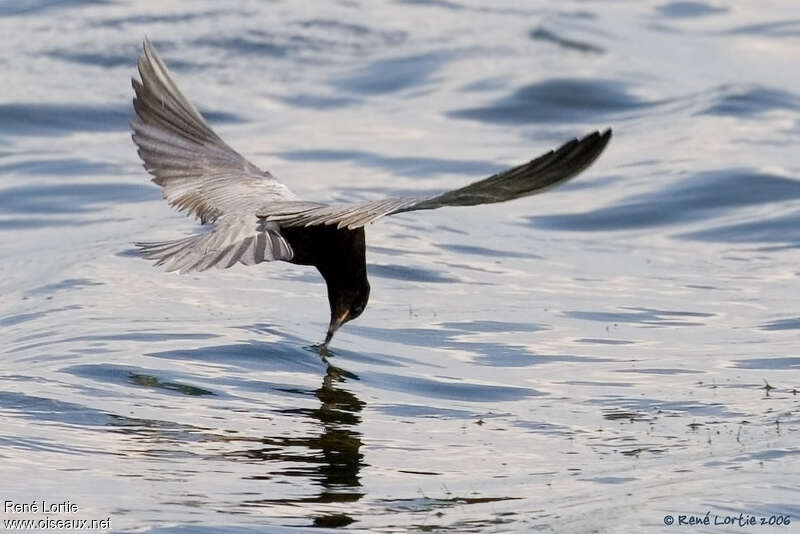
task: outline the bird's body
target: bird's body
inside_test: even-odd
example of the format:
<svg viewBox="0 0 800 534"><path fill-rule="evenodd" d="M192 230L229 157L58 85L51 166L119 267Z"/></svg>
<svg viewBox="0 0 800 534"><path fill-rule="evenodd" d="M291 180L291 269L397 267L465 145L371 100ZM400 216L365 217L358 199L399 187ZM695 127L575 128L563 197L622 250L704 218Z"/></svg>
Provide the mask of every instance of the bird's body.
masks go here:
<svg viewBox="0 0 800 534"><path fill-rule="evenodd" d="M593 132L580 140L576 139L529 162L458 189L431 197L403 197L351 204L335 205L302 200L286 186L242 157L217 136L193 105L183 96L150 42L145 40L143 54L137 62L142 81L133 80L135 117L131 122L133 137L144 164L170 204L195 216L209 227L205 232L175 241L137 244L145 257L156 260L168 270L184 272L205 270L212 267L227 268L237 263L248 265L277 260L316 267L327 283L331 317L325 345L342 324L359 316L367 304L370 288L367 278L364 225L384 216L410 211L501 202L531 195L568 179L588 167L604 149L612 132Z"/></svg>
<svg viewBox="0 0 800 534"><path fill-rule="evenodd" d="M326 282L331 313L331 320L325 343L329 342L336 330L345 322L356 318L363 312L369 298L370 288L367 277L365 233L363 227L352 230L323 225L316 225L307 227L288 227L281 230L295 253L290 263L316 267Z"/></svg>

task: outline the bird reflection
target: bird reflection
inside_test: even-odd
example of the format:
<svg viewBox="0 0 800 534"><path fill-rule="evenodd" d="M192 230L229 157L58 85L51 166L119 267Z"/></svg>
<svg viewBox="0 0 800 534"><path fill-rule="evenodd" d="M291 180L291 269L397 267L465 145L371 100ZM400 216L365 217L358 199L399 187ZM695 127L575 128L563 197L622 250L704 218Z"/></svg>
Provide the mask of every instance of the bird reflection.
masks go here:
<svg viewBox="0 0 800 534"><path fill-rule="evenodd" d="M314 392L321 403L320 407L315 409L285 409L283 413L298 413L317 420L322 424L323 431L318 437L306 439L302 438L288 439L289 442L300 440L294 445L303 445L322 453L322 462L319 467L319 472L323 476L321 483L324 489L318 500L322 502L347 501L357 500L363 494L346 490L360 486L359 473L362 457L360 451L361 443L360 434L353 429L362 421L359 415L364 406L364 402L360 400L351 392L337 386L349 379L357 379L356 375L330 364L323 355L327 368L321 387Z"/></svg>
<svg viewBox="0 0 800 534"><path fill-rule="evenodd" d="M293 437L262 438L260 448L229 452L226 456L244 457L253 460L300 464L295 468L281 469L280 475L318 479L321 490L318 495L299 498L249 500L242 504L249 506L289 505L303 503L342 503L358 501L364 494L361 490L360 478L363 456L360 451L362 443L357 427L361 421L360 413L366 404L351 392L341 387L348 379L359 379L356 375L331 364L326 357L332 355L326 348L314 347L320 354L327 367L321 386L314 393L321 403L318 408L295 408L280 410L279 413L295 416L302 415L321 423L321 431L318 435ZM314 520L315 526L333 527L346 525L353 522L353 518L341 513L317 515ZM268 475L251 477L267 479L272 477Z"/></svg>
<svg viewBox="0 0 800 534"><path fill-rule="evenodd" d="M247 485L248 500L233 499L234 513L243 513L248 508L270 508L272 513L280 514L285 507L289 516L295 516L297 506L312 507L316 526L334 527L347 525L355 520L341 512L341 503L353 503L365 496L359 479L363 461L361 434L359 430L364 403L346 385L348 381L358 380L358 376L332 364L330 360L336 354L325 346L301 347L301 340L264 324L241 327L250 332L278 337L278 342L251 341L233 344L169 350L147 355L172 361L210 362L240 371L248 369L282 373L308 372L309 366L316 373L324 369L320 385L315 389L287 386L283 383L243 380L260 388L265 386L280 396L282 408L271 412L267 419L279 418L278 433L269 436L246 434L173 422L112 416L108 423L111 431L134 437L138 444L126 447L125 453L150 458L164 458L172 462L182 445L206 443L212 458L249 464L241 471L244 479L254 483ZM126 385L190 396L202 403L205 398L216 402L216 392L185 383L170 376L161 377L136 369L122 374ZM314 397L300 407L287 401L286 395ZM102 377L119 376L103 368ZM255 411L251 417L264 419L263 411ZM319 357L324 367L319 366Z"/></svg>

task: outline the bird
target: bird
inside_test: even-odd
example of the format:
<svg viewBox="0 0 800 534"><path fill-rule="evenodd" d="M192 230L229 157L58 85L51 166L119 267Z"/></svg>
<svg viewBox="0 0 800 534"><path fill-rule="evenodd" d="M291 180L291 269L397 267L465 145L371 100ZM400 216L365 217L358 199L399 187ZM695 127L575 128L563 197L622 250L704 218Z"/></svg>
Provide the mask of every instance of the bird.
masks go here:
<svg viewBox="0 0 800 534"><path fill-rule="evenodd" d="M330 314L330 321L322 347L327 347L337 330L363 313L370 295L365 252L365 225L386 216L407 212L457 206L471 206L509 201L538 193L562 183L586 169L604 150L611 137L611 128L576 138L528 162L459 188L435 195L406 196L350 203L323 203L301 199L268 171L261 170L224 142L181 91L150 40L146 37L137 64L140 80L132 77L134 115L130 121L132 137L144 166L171 206L198 219L205 229L199 233L170 241L135 243L141 254L166 270L182 273L274 261L316 267L326 283Z"/></svg>

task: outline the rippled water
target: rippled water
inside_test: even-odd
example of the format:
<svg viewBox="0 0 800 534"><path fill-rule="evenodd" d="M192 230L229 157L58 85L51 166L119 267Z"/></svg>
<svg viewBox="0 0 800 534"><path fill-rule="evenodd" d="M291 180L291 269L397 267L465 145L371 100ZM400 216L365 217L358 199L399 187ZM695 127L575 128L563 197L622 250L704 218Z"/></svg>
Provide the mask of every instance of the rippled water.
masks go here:
<svg viewBox="0 0 800 534"><path fill-rule="evenodd" d="M114 2L102 0L27 0L0 3L0 87L0 422L0 500L71 500L80 510L52 518L110 519L112 530L167 533L260 532L313 526L367 531L580 532L688 531L691 527L663 526L666 514L790 516L790 527L694 526L696 532L794 532L800 524L799 414L800 106L800 6L787 2L511 2L454 0L374 2ZM326 360L309 347L323 337L328 318L324 287L316 271L283 263L180 276L160 272L134 253L132 241L172 239L192 231L194 223L169 209L142 169L129 138L130 79L144 34L153 38L184 89L231 144L308 199L347 200L447 189L535 156L571 137L610 126L616 133L607 151L589 171L557 191L509 204L396 216L367 228L372 296L368 312L338 333ZM1 519L44 517L4 512Z"/></svg>

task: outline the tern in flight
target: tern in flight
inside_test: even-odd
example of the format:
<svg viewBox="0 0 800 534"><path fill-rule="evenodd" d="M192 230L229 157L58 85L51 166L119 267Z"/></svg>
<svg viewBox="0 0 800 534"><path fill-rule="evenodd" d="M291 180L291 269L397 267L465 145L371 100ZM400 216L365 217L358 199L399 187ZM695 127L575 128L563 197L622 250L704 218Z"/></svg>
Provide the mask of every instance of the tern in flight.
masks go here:
<svg viewBox="0 0 800 534"><path fill-rule="evenodd" d="M271 174L256 167L223 141L181 92L150 41L146 39L137 66L142 81L133 79L135 117L131 120L132 138L146 169L163 191L164 198L174 207L198 218L206 227L202 233L166 242L136 243L144 257L155 260L169 271L187 272L230 267L237 263L249 265L278 260L316 267L326 282L331 316L323 348L343 324L358 317L366 307L370 293L365 256L365 225L387 215L452 206L467 206L503 202L531 195L563 182L584 170L602 153L611 136L611 130L591 133L580 139L575 139L526 163L457 189L434 196L402 197L345 204L304 201Z"/></svg>

